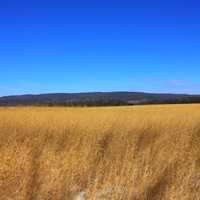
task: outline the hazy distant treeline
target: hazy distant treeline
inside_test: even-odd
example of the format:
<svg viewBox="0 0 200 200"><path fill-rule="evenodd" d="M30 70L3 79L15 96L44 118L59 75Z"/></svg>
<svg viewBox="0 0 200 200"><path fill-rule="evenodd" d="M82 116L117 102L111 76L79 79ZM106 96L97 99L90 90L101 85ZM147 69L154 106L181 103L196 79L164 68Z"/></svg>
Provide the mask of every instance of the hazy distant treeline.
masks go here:
<svg viewBox="0 0 200 200"><path fill-rule="evenodd" d="M200 103L200 95L195 95L173 94L157 94L149 93L127 92L105 92L101 93L75 93L71 94L67 93L61 93L34 95L24 95L14 96L0 97L0 106L13 106L24 105L47 106L68 106L72 107L79 106L114 106L133 105L156 104L175 104L196 103Z"/></svg>

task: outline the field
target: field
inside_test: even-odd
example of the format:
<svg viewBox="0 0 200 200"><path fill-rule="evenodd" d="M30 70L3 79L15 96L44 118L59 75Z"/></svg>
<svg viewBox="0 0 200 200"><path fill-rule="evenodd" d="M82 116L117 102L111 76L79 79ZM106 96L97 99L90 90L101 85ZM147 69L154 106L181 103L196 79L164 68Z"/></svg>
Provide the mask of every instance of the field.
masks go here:
<svg viewBox="0 0 200 200"><path fill-rule="evenodd" d="M168 105L117 107L81 108L47 107L0 107L0 200L160 200L200 200L200 105L194 104L192 105Z"/></svg>

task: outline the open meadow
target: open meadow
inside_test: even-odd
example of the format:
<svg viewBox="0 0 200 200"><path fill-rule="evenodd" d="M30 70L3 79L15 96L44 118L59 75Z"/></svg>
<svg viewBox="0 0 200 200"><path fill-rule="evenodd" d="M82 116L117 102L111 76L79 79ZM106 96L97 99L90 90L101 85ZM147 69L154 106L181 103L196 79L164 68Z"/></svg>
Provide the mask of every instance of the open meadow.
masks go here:
<svg viewBox="0 0 200 200"><path fill-rule="evenodd" d="M0 107L0 200L200 200L200 105L194 104L192 105L164 105L142 106L83 108L51 107Z"/></svg>

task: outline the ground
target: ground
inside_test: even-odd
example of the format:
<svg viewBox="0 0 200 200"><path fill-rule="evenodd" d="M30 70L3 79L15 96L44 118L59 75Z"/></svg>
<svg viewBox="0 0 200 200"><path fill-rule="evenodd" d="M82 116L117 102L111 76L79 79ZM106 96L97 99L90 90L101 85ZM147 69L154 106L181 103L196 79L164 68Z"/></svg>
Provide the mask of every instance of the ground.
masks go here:
<svg viewBox="0 0 200 200"><path fill-rule="evenodd" d="M46 107L0 107L0 200L73 200L77 199L88 200L121 200L190 200L200 200L200 105L194 104L192 105L165 105L143 106L86 108Z"/></svg>

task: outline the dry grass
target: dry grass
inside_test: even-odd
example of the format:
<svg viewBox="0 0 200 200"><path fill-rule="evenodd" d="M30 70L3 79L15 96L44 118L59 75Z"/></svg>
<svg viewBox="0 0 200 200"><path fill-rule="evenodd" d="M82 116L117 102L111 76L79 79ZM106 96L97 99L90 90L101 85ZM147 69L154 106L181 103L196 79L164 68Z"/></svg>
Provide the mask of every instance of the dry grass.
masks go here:
<svg viewBox="0 0 200 200"><path fill-rule="evenodd" d="M200 105L165 105L159 106L116 107L100 108L34 108L30 107L6 108L0 108L0 200L73 200L77 199L96 200L155 200L159 199L166 200L200 200Z"/></svg>

